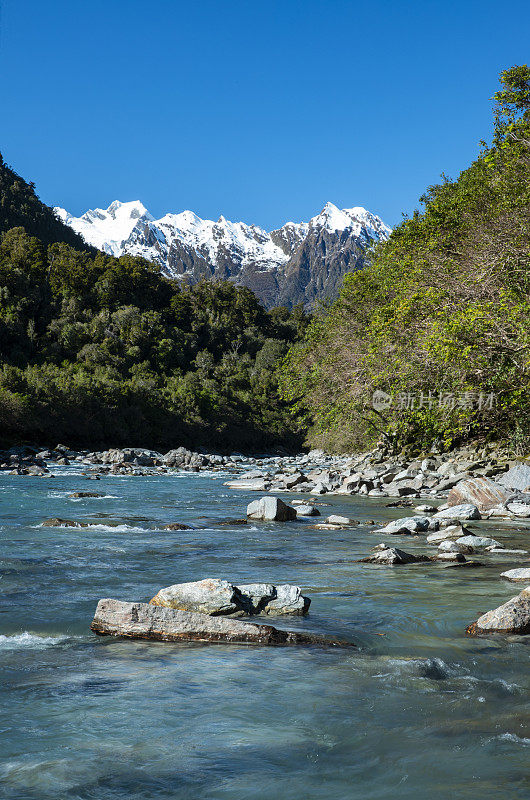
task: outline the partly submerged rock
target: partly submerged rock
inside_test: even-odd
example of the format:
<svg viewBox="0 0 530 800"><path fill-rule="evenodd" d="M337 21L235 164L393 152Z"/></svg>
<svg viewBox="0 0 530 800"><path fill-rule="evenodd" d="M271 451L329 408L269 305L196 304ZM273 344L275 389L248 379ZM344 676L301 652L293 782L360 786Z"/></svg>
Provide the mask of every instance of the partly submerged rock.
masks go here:
<svg viewBox="0 0 530 800"><path fill-rule="evenodd" d="M410 554L397 548L389 548L385 550L380 550L367 558L361 559L361 563L370 563L394 565L395 564L407 564L424 562L428 562L431 560L428 556Z"/></svg>
<svg viewBox="0 0 530 800"><path fill-rule="evenodd" d="M191 530L192 528L188 525L182 523L174 522L176 523L171 523L164 525L162 529L165 530Z"/></svg>
<svg viewBox="0 0 530 800"><path fill-rule="evenodd" d="M51 518L42 522L41 525L43 527L67 527L82 528L89 527L89 524L86 522L81 522L73 520L57 518Z"/></svg>
<svg viewBox="0 0 530 800"><path fill-rule="evenodd" d="M96 498L100 498L104 496L102 493L77 491L69 495L69 498L73 499Z"/></svg>
<svg viewBox="0 0 530 800"><path fill-rule="evenodd" d="M294 644L314 644L324 646L354 646L349 643L335 639L299 632L279 630L272 626L237 620L154 606L150 604L126 602L113 599L102 599L98 603L94 618L91 625L91 630L100 635L110 635L136 639L145 639L172 642L185 641L273 645Z"/></svg>
<svg viewBox="0 0 530 800"><path fill-rule="evenodd" d="M448 507L459 506L463 504L472 504L477 507L481 513L506 502L512 493L496 482L486 477L477 477L461 481L450 490L447 500Z"/></svg>
<svg viewBox="0 0 530 800"><path fill-rule="evenodd" d="M501 577L505 578L510 581L515 582L525 582L530 584L530 567L522 568L517 568L505 571L506 572L501 573Z"/></svg>
<svg viewBox="0 0 530 800"><path fill-rule="evenodd" d="M471 534L459 538L455 541L457 545L461 545L466 547L470 547L474 550L479 549L484 549L490 547L501 547L500 543L495 539L488 537L476 536Z"/></svg>
<svg viewBox="0 0 530 800"><path fill-rule="evenodd" d="M328 524L344 526L352 526L360 524L357 520L347 517L339 515L331 515L326 518L326 521Z"/></svg>
<svg viewBox="0 0 530 800"><path fill-rule="evenodd" d="M239 593L235 586L225 580L217 579L205 579L199 581L176 584L162 589L151 599L150 604L179 610L200 613L208 615L225 615L237 613L242 611L241 604L238 600Z"/></svg>
<svg viewBox="0 0 530 800"><path fill-rule="evenodd" d="M515 634L530 635L530 587L526 587L520 594L512 598L502 605L484 614L474 623L468 626L466 632L471 635L476 635L492 633Z"/></svg>
<svg viewBox="0 0 530 800"><path fill-rule="evenodd" d="M288 521L296 519L297 514L294 508L284 503L281 499L271 496L266 496L250 503L247 508L247 516L253 519L268 521Z"/></svg>
<svg viewBox="0 0 530 800"><path fill-rule="evenodd" d="M259 614L282 615L303 615L309 610L310 599L302 595L300 587L287 584L276 585L265 583L246 584L238 586L221 579L206 579L196 582L176 584L160 590L150 603L154 605L215 616L238 616Z"/></svg>
<svg viewBox="0 0 530 800"><path fill-rule="evenodd" d="M308 516L320 516L320 512L317 508L312 505L308 504L297 504L296 509L296 514L301 517Z"/></svg>
<svg viewBox="0 0 530 800"><path fill-rule="evenodd" d="M384 527L373 532L377 533L397 535L404 534L408 534L427 531L431 522L430 518L423 516L415 516L411 517L406 517L401 519L393 520Z"/></svg>
<svg viewBox="0 0 530 800"><path fill-rule="evenodd" d="M467 520L480 519L480 513L476 505L468 503L452 506L437 512L434 516L434 519L440 520L444 519Z"/></svg>

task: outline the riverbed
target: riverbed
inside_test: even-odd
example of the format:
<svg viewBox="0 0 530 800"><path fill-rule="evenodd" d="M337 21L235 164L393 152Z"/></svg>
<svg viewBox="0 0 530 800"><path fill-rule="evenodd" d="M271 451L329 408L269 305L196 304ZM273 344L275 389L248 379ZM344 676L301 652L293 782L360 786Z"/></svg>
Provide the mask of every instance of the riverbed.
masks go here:
<svg viewBox="0 0 530 800"><path fill-rule="evenodd" d="M225 526L223 520L245 517L246 504L260 495L226 488L223 472L104 477L88 482L77 465L53 469L54 477L0 476L1 596L0 604L1 732L0 797L10 800L138 800L164 798L203 800L372 800L527 799L530 792L529 772L528 637L466 638L465 627L481 613L506 601L522 588L499 579L500 572L523 564L524 558L505 555L480 557L485 566L472 569L430 563L396 567L357 563L383 538L373 533L368 520L383 522L410 512L385 507L388 499L327 495L317 498L323 516L334 512L361 520L360 526L341 530L313 530L316 520ZM341 637L357 643L355 649L184 644L124 641L92 634L89 629L98 598L148 601L163 585L217 576L238 584L258 581L299 584L312 601L308 617L274 620L275 626ZM515 523L489 522L480 527L508 546L530 549L530 528ZM428 552L424 537L397 536L389 543L412 552ZM92 522L90 528L46 528L39 525L51 516ZM75 491L100 492L104 497L74 500L68 496ZM195 526L191 531L160 530L171 521ZM302 496L295 492L280 495L285 501Z"/></svg>

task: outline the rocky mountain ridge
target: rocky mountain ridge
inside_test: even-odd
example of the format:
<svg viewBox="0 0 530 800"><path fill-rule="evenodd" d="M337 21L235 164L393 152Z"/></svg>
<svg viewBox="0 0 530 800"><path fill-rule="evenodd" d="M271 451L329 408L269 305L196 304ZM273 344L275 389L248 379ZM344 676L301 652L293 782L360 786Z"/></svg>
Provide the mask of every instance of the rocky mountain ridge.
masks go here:
<svg viewBox="0 0 530 800"><path fill-rule="evenodd" d="M373 243L389 238L390 230L379 217L361 207L340 210L330 202L308 222L288 222L280 228L269 232L256 225L230 221L221 216L216 222L202 219L191 211L167 214L156 220L140 201L123 202L115 201L106 210L95 208L76 218L60 207L54 209L56 216L84 238L87 243L115 256L125 253L142 256L159 264L163 273L169 277L194 284L202 278L227 279L251 288L266 307L281 305L292 306L301 303L309 307L319 300L335 296L344 275L363 266L367 251Z"/></svg>

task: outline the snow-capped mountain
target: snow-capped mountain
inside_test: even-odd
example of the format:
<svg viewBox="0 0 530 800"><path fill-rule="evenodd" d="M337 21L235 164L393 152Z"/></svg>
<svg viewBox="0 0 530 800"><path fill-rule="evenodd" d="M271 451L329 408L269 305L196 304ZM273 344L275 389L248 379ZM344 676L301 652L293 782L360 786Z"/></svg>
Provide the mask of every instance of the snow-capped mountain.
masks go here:
<svg viewBox="0 0 530 800"><path fill-rule="evenodd" d="M288 222L279 229L268 232L258 226L226 220L222 215L216 222L202 219L192 212L169 213L156 221L139 200L126 203L115 201L105 210L97 208L88 211L80 217L73 217L63 208L54 208L56 215L92 245L116 257L125 253L142 256L160 264L163 274L193 283L203 278L228 279L251 288L267 307L281 304L291 306L300 302L309 307L316 300L335 295L345 273L362 267L367 249L372 242L387 239L391 231L380 218L360 207L341 210L328 202L321 212L307 223Z"/></svg>

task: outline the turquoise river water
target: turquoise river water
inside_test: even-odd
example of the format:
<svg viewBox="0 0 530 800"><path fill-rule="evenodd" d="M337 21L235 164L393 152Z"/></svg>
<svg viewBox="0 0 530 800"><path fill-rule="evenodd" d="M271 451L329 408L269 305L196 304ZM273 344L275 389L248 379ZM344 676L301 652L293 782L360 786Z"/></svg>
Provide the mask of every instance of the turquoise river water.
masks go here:
<svg viewBox="0 0 530 800"><path fill-rule="evenodd" d="M470 639L464 635L466 625L519 591L499 578L501 571L522 563L522 557L488 556L482 568L466 569L427 564L390 568L356 563L381 539L364 524L350 530L316 531L305 522L221 526L219 520L242 516L254 494L224 487L225 475L195 474L112 477L89 483L75 466L62 468L54 478L0 476L1 595L0 638L0 797L9 800L135 800L157 798L188 800L449 800L529 799L528 637ZM99 597L148 600L164 585L215 576L238 582L264 581L297 583L313 599L308 617L276 620L276 626L341 636L357 643L356 649L180 644L127 641L93 635L88 629ZM404 514L370 498L324 497L322 513L345 513L362 521L390 519ZM508 544L529 548L530 528L489 522L483 527ZM45 518L56 517L93 521L95 527L78 529L38 527ZM426 552L424 537L391 537L395 546ZM67 496L77 490L105 492L104 498L75 501ZM179 521L201 527L191 531L160 531L161 524Z"/></svg>

